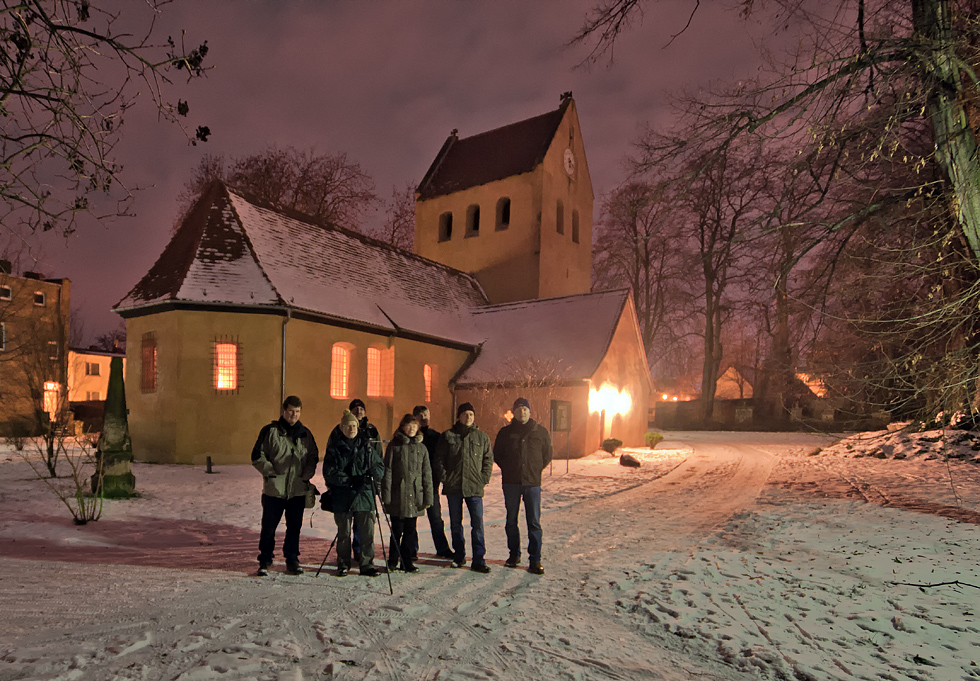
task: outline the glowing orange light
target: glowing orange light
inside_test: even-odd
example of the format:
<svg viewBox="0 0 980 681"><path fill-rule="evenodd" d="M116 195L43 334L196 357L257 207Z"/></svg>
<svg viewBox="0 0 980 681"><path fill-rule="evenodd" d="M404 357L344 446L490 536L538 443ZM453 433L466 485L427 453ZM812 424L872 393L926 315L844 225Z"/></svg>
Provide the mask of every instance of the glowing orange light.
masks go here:
<svg viewBox="0 0 980 681"><path fill-rule="evenodd" d="M678 401L678 397L676 396L675 395L672 399L672 401L676 402Z"/></svg>
<svg viewBox="0 0 980 681"><path fill-rule="evenodd" d="M370 397L377 397L381 395L381 352L378 348L370 347L367 350L367 395Z"/></svg>
<svg viewBox="0 0 980 681"><path fill-rule="evenodd" d="M346 348L339 344L335 344L332 349L331 380L330 394L332 398L346 398L348 389L348 379L350 355L350 351Z"/></svg>
<svg viewBox="0 0 980 681"><path fill-rule="evenodd" d="M219 390L233 390L237 389L237 344L233 343L215 343L215 387Z"/></svg>
<svg viewBox="0 0 980 681"><path fill-rule="evenodd" d="M662 400L664 400L664 401L668 400L669 396L668 394L664 393L662 396Z"/></svg>
<svg viewBox="0 0 980 681"><path fill-rule="evenodd" d="M618 391L613 385L604 382L598 391L590 387L589 398L589 408L590 412L596 412L605 411L610 414L618 413L624 416L632 409L632 398L627 390Z"/></svg>

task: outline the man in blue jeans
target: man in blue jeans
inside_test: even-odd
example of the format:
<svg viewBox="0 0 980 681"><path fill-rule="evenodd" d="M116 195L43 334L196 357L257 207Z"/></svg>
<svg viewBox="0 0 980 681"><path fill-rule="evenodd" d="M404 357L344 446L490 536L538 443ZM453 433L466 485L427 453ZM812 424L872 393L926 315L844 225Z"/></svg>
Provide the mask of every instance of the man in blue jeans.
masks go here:
<svg viewBox="0 0 980 681"><path fill-rule="evenodd" d="M430 411L426 405L419 405L413 408L413 415L418 419L420 426L419 432L423 434L423 443L427 450L433 477L433 503L426 510L436 555L441 558L453 558L454 554L445 535L441 506L439 502L439 488L441 480L435 476L437 472L434 467L433 463L441 433L435 429L430 427ZM417 558L418 545L416 546L413 558Z"/></svg>
<svg viewBox="0 0 980 681"><path fill-rule="evenodd" d="M465 543L462 524L462 507L465 502L470 517L472 549L472 571L489 574L491 568L486 564L483 519L483 499L485 486L489 483L492 474L493 460L489 436L475 426L475 413L472 403L462 403L457 410L457 422L440 436L433 463L434 477L441 480L449 511L453 553L453 567L460 568L465 564Z"/></svg>
<svg viewBox="0 0 980 681"><path fill-rule="evenodd" d="M530 418L530 405L527 399L520 397L514 403L512 411L514 415L510 424L499 431L494 444L493 457L502 474L502 485L506 514L505 529L509 553L505 566L515 568L519 565L521 553L518 521L522 499L524 504L528 535L529 572L539 575L545 573L541 562L542 530L540 522L541 482L542 473L552 460L552 446L550 436L547 430Z"/></svg>

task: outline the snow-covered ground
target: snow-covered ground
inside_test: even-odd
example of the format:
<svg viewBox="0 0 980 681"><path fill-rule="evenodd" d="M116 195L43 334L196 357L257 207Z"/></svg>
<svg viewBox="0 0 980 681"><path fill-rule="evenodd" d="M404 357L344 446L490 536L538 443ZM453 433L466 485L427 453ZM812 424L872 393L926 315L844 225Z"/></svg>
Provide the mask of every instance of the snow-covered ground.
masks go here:
<svg viewBox="0 0 980 681"><path fill-rule="evenodd" d="M669 433L656 450L630 450L644 465L630 470L602 452L568 464L558 460L544 484L545 576L502 567L506 553L499 476L487 488L485 519L491 575L453 569L433 556L429 535L422 534L420 574L392 574L393 596L386 578L335 577L331 556L322 575L313 576L334 535L333 519L318 511L308 516L301 545L306 575L287 576L278 562L271 577L255 578L261 480L249 466L221 467L211 476L200 468L135 464L140 499L107 502L102 519L80 528L16 453L0 445L0 679L18 679L663 679L980 679L980 569L980 476L975 439L951 430L944 439L932 434L866 433L830 446L836 437L788 433Z"/></svg>

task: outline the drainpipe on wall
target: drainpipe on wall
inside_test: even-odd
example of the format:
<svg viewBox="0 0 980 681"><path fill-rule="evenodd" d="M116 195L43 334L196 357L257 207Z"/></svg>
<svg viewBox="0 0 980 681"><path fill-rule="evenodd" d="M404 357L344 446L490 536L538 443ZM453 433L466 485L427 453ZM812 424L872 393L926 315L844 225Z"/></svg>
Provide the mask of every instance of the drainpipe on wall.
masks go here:
<svg viewBox="0 0 980 681"><path fill-rule="evenodd" d="M290 321L291 315L291 308L285 307L286 315L282 324L282 336L281 359L281 386L280 407L285 400L286 360L286 324Z"/></svg>

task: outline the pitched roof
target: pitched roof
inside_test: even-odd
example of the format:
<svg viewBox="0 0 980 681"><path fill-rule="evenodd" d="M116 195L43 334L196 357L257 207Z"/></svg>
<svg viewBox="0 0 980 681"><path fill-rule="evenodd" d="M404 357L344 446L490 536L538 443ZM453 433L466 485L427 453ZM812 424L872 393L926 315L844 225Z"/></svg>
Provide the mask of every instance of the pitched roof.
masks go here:
<svg viewBox="0 0 980 681"><path fill-rule="evenodd" d="M418 187L419 198L423 200L447 194L534 170L542 161L572 100L568 96L559 108L554 111L462 139L457 138L455 131L449 136Z"/></svg>
<svg viewBox="0 0 980 681"><path fill-rule="evenodd" d="M310 219L273 210L215 183L206 191L145 277L113 308L124 315L139 308L174 302L242 306L257 309L290 309L391 332L398 330L464 345L474 345L480 341L469 316L470 308L486 304L486 297L476 280L467 274L348 230L321 225Z"/></svg>
<svg viewBox="0 0 980 681"><path fill-rule="evenodd" d="M483 343L475 360L463 369L456 379L457 385L490 383L518 379L517 374L538 368L553 373L561 380L584 380L593 376L606 354L628 299L629 291L625 289L615 290L488 306L473 311L472 315Z"/></svg>

